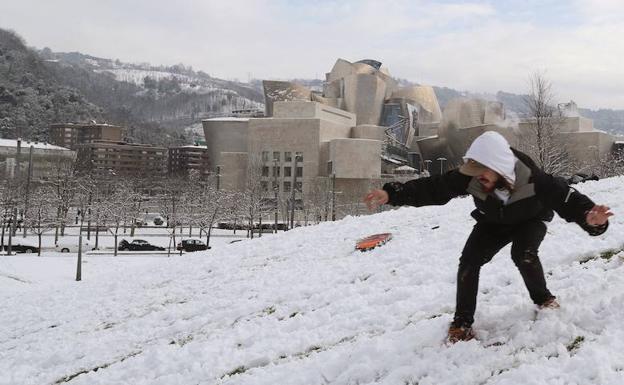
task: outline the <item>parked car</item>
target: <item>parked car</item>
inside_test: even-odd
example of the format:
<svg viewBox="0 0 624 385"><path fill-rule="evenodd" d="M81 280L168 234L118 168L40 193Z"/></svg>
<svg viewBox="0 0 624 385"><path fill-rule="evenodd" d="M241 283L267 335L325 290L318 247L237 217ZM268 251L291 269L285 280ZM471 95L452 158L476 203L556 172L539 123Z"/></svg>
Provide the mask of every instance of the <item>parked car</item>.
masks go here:
<svg viewBox="0 0 624 385"><path fill-rule="evenodd" d="M75 242L65 241L59 241L55 246L55 250L64 253L70 252L74 253L78 253L78 241L76 240ZM83 241L82 251L87 251L94 250L94 246L87 240Z"/></svg>
<svg viewBox="0 0 624 385"><path fill-rule="evenodd" d="M153 245L144 240L138 239L133 240L130 242L124 239L119 243L118 250L123 251L164 251L165 248Z"/></svg>
<svg viewBox="0 0 624 385"><path fill-rule="evenodd" d="M11 249L12 253L37 253L39 252L39 248L35 246L26 244L18 243L13 245L12 245ZM8 250L8 245L4 245L3 249L6 253Z"/></svg>
<svg viewBox="0 0 624 385"><path fill-rule="evenodd" d="M181 241L181 242L177 244L177 250L182 250L188 252L200 251L203 250L210 249L210 247L205 244L202 240L193 238L188 238L190 239L185 239Z"/></svg>
<svg viewBox="0 0 624 385"><path fill-rule="evenodd" d="M142 219L138 219L137 217L134 222L135 226L140 227L147 226L148 224L148 222Z"/></svg>
<svg viewBox="0 0 624 385"><path fill-rule="evenodd" d="M164 224L164 220L162 216L160 214L156 213L146 213L135 219L135 223L138 227L147 226L160 226Z"/></svg>

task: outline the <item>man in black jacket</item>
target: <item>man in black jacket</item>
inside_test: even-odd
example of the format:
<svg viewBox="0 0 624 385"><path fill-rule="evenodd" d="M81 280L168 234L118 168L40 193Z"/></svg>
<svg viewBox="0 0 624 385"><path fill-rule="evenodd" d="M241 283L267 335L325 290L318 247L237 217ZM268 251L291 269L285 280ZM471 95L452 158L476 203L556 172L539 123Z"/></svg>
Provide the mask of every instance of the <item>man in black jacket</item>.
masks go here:
<svg viewBox="0 0 624 385"><path fill-rule="evenodd" d="M547 287L542 266L538 256L538 249L546 233L546 222L552 219L554 211L568 222L575 222L592 236L603 234L608 226L608 217L612 215L607 206L595 205L588 197L569 187L563 178L555 177L540 170L527 155L511 148L503 136L495 132L485 132L470 145L461 168L440 175L412 180L405 183L394 182L385 184L381 190L372 190L364 199L371 210L383 204L420 206L445 204L453 198L468 194L472 195L476 208L471 214L477 222L465 245L460 258L457 280L456 309L454 319L449 328L449 342L470 340L475 336L471 326L474 320L480 268L506 245L512 243L511 253L512 259L519 270L533 302L540 308L559 308L558 303Z"/></svg>

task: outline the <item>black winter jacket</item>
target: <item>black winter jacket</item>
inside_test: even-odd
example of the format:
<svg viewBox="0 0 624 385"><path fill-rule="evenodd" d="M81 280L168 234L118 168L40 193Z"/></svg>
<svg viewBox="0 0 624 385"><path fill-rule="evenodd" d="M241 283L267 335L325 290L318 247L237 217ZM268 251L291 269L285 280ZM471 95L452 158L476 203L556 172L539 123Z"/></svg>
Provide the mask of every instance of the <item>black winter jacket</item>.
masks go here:
<svg viewBox="0 0 624 385"><path fill-rule="evenodd" d="M512 225L534 219L549 221L553 218L553 210L561 217L569 222L575 222L591 235L599 235L605 232L608 226L608 222L601 226L592 226L586 223L586 213L596 205L592 200L569 186L563 178L555 177L540 170L527 155L512 148L512 150L517 159L515 170L516 174L516 184L506 205L492 193L484 193L477 179L463 174L456 169L440 175L412 180L405 183L394 182L385 184L383 188L389 195L389 204L396 206L409 205L418 207L429 205L442 205L456 197L469 194L473 196L476 208L471 214L478 222Z"/></svg>

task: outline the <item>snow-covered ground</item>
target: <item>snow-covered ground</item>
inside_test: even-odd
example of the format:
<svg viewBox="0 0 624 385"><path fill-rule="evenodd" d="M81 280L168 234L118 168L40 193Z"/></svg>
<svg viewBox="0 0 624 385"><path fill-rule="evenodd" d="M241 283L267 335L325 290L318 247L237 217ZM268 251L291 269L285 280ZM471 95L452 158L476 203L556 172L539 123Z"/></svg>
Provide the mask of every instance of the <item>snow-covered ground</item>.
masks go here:
<svg viewBox="0 0 624 385"><path fill-rule="evenodd" d="M0 384L375 384L624 384L624 281L623 252L603 253L609 250L620 250L624 244L624 216L621 201L624 178L615 178L577 186L599 203L610 205L616 214L606 235L591 238L576 226L555 218L540 251L550 288L563 305L561 309L536 312L506 247L483 269L475 326L479 340L447 346L444 341L454 308L455 278L458 256L474 222L468 217L473 205L470 199L457 199L443 207L407 208L305 228L227 245L209 251L170 257L85 257L82 282L73 281L75 258L0 257ZM362 254L353 250L354 241L368 234L391 231L395 238L382 247Z"/></svg>

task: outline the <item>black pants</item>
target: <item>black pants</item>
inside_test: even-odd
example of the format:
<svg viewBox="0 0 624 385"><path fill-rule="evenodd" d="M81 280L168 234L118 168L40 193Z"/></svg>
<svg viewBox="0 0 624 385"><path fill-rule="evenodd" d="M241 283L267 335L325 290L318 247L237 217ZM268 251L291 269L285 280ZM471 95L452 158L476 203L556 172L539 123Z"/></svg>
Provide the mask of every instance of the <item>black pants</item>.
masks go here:
<svg viewBox="0 0 624 385"><path fill-rule="evenodd" d="M553 296L547 288L542 266L538 256L538 249L546 233L546 225L538 219L512 225L504 225L476 223L464 247L460 260L457 278L456 310L453 325L458 326L469 326L473 323L477 297L480 267L489 262L498 251L510 242L512 243L511 254L512 259L519 270L531 298L535 304L541 304Z"/></svg>

